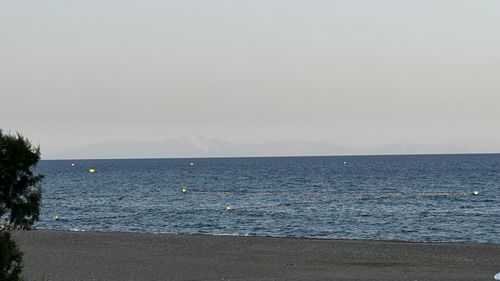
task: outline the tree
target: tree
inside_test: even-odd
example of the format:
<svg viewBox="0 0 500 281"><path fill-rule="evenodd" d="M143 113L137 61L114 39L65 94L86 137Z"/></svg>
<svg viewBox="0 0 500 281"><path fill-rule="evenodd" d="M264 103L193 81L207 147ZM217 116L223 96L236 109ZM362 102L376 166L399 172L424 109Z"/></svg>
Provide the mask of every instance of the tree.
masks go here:
<svg viewBox="0 0 500 281"><path fill-rule="evenodd" d="M14 240L10 239L10 233L2 233L0 236L0 280L13 281L17 281L21 280L22 259L22 253L18 248Z"/></svg>
<svg viewBox="0 0 500 281"><path fill-rule="evenodd" d="M29 228L39 219L41 197L42 193L40 184L43 176L34 174L32 170L36 165L40 159L40 151L39 147L33 147L29 140L23 137L19 134L15 135L5 134L0 128L0 219L7 215L11 223ZM22 253L18 248L14 240L12 240L8 231L0 231L0 280L11 281L18 281L22 280L21 276L22 262Z"/></svg>
<svg viewBox="0 0 500 281"><path fill-rule="evenodd" d="M29 140L20 135L19 133L15 135L5 134L0 129L0 217L8 216L11 223L27 227L31 227L35 221L39 220L41 196L42 194L40 185L43 175L35 175L32 170L37 164L40 159L40 151L39 147L34 147Z"/></svg>

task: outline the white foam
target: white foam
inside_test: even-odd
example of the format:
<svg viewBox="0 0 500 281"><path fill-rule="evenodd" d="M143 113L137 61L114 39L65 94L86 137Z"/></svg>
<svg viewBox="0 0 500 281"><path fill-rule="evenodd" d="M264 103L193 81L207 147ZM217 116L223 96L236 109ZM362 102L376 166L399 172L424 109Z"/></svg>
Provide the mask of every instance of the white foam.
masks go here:
<svg viewBox="0 0 500 281"><path fill-rule="evenodd" d="M84 230L77 228L71 228L70 231L75 232L83 232Z"/></svg>

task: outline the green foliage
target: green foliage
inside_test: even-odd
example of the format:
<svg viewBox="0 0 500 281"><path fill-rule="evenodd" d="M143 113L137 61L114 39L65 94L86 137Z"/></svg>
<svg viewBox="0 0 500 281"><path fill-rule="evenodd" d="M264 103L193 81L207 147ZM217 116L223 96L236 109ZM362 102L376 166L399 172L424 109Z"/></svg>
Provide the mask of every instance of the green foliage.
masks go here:
<svg viewBox="0 0 500 281"><path fill-rule="evenodd" d="M32 170L36 165L40 159L40 151L38 147L33 147L29 140L23 137L19 134L15 135L4 134L0 129L0 219L7 215L11 223L29 228L39 219L41 198L42 193L40 184L43 177L42 175L35 175ZM21 281L22 255L15 242L10 237L10 233L4 230L0 232L0 281Z"/></svg>
<svg viewBox="0 0 500 281"><path fill-rule="evenodd" d="M22 258L22 254L15 243L10 237L10 233L4 231L0 233L0 280L11 281L21 281Z"/></svg>
<svg viewBox="0 0 500 281"><path fill-rule="evenodd" d="M40 184L43 177L42 175L35 175L32 170L36 165L40 159L40 151L38 147L33 147L29 140L19 134L15 135L4 134L0 129L0 218L7 214L11 222L18 225L23 225L29 228L39 219L41 198L41 188Z"/></svg>

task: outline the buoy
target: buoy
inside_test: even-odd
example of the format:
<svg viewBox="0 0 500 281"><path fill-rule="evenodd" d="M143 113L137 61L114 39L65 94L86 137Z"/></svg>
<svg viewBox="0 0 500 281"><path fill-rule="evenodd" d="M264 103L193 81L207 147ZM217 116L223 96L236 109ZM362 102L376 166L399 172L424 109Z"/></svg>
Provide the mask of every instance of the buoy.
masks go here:
<svg viewBox="0 0 500 281"><path fill-rule="evenodd" d="M195 165L194 162L190 162L189 164L190 166L194 166Z"/></svg>
<svg viewBox="0 0 500 281"><path fill-rule="evenodd" d="M89 173L94 173L95 171L95 169L91 168L90 170L89 168Z"/></svg>
<svg viewBox="0 0 500 281"><path fill-rule="evenodd" d="M181 190L182 193L186 193L187 192L187 188L183 187Z"/></svg>
<svg viewBox="0 0 500 281"><path fill-rule="evenodd" d="M495 281L496 280L500 280L500 272L498 273L494 276Z"/></svg>
<svg viewBox="0 0 500 281"><path fill-rule="evenodd" d="M58 214L57 212L53 214L53 220L59 220L60 218L59 212Z"/></svg>
<svg viewBox="0 0 500 281"><path fill-rule="evenodd" d="M347 165L347 162L345 161L342 163L345 165Z"/></svg>
<svg viewBox="0 0 500 281"><path fill-rule="evenodd" d="M234 209L233 207L229 205L225 205L224 208L225 211L230 211Z"/></svg>
<svg viewBox="0 0 500 281"><path fill-rule="evenodd" d="M75 166L74 162L73 164L72 162L71 166Z"/></svg>
<svg viewBox="0 0 500 281"><path fill-rule="evenodd" d="M480 194L480 192L478 191L473 191L472 195L475 195L476 196Z"/></svg>

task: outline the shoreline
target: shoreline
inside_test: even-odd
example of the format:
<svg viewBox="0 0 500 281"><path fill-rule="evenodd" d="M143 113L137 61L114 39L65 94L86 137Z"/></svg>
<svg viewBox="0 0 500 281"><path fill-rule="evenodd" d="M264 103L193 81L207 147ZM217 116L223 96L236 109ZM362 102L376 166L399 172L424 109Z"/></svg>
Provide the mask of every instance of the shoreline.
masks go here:
<svg viewBox="0 0 500 281"><path fill-rule="evenodd" d="M247 280L404 280L493 280L493 276L500 271L500 245L495 244L459 242L428 242L365 240L342 240L317 238L238 236L194 234L185 235L169 234L151 234L132 232L102 232L37 230L33 231L12 231L12 235L24 253L24 275L30 280L45 280L49 281L70 280Z"/></svg>
<svg viewBox="0 0 500 281"><path fill-rule="evenodd" d="M161 233L133 231L123 231L101 230L79 230L50 229L38 229L22 230L10 230L11 233L22 232L29 232L36 231L40 232L69 233L96 233L119 234L136 234L156 236L184 236L188 237L192 236L209 237L228 237L263 238L286 239L311 240L334 241L342 242L340 241L379 242L399 243L432 244L448 244L452 245L457 244L473 245L496 246L500 246L500 243L498 244L491 242L461 241L426 241L404 240L390 239L386 240L375 239L345 238L317 237L310 237L306 236L302 237L292 236L250 235L228 234L189 233Z"/></svg>

